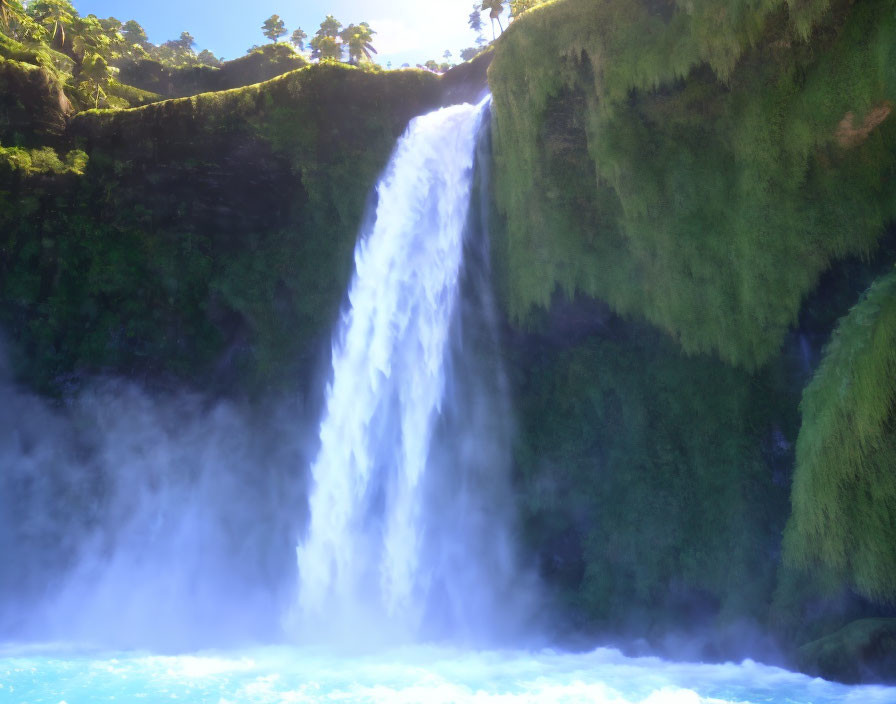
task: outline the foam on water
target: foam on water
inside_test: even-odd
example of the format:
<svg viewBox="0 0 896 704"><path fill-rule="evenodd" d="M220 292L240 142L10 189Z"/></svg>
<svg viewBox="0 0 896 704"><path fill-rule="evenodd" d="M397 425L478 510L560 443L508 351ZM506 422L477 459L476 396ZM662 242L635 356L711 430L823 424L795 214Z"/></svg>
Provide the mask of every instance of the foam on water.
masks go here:
<svg viewBox="0 0 896 704"><path fill-rule="evenodd" d="M54 654L0 657L0 701L81 704L100 701L176 701L230 704L312 703L325 701L445 704L453 703L500 704L590 702L599 704L890 704L896 701L896 687L840 685L752 662L712 665L663 662L655 658L628 658L609 648L578 654L451 650L431 647L415 647L355 658L335 657L322 650L283 648L176 656L142 655L131 653Z"/></svg>

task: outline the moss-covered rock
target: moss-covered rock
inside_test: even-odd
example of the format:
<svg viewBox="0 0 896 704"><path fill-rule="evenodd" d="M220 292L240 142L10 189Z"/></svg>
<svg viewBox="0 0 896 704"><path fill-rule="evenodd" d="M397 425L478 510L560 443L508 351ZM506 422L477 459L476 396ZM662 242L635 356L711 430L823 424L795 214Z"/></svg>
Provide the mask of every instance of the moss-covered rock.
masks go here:
<svg viewBox="0 0 896 704"><path fill-rule="evenodd" d="M147 94L156 94L166 98L191 96L206 92L222 91L263 82L308 65L308 61L289 46L282 44L270 44L251 51L244 56L225 62L220 66L200 66L177 68L166 66L155 60L147 59L122 65L119 74L120 83L130 86ZM132 105L145 104L149 100L139 100Z"/></svg>
<svg viewBox="0 0 896 704"><path fill-rule="evenodd" d="M896 197L889 185L896 176L896 121L891 114L896 96L896 19L887 0L863 0L655 2L648 0L558 0L528 11L510 26L498 44L489 74L494 100L496 200L507 226L495 244L505 307L516 321L525 320L534 307L547 305L556 291L583 293L604 300L617 312L642 318L669 332L688 353L713 353L730 362L752 369L772 359L820 274L837 258L872 251L887 221L896 216Z"/></svg>
<svg viewBox="0 0 896 704"><path fill-rule="evenodd" d="M410 118L438 105L440 89L437 77L422 71L367 72L341 65L319 65L291 73L264 84L121 111L90 111L74 117L66 138L90 157L83 174L29 174L25 168L0 171L0 318L17 346L18 371L37 388L55 390L73 372L108 370L131 376L172 375L196 385L241 390L267 388L287 378L307 379L314 373L316 357L324 350L351 271L353 246L369 190Z"/></svg>
<svg viewBox="0 0 896 704"><path fill-rule="evenodd" d="M695 633L734 623L765 623L775 584L780 535L787 513L787 483L791 454L789 440L795 425L792 401L774 376L738 371L711 357L686 357L658 332L605 315L592 316L595 332L570 345L568 331L557 336L557 342L539 336L514 343L515 390L521 426L516 454L527 539L540 555L543 576L563 593L583 628L636 637L659 637L673 630ZM586 317L570 316L575 328L584 329Z"/></svg>
<svg viewBox="0 0 896 704"><path fill-rule="evenodd" d="M11 146L35 146L48 143L57 143L66 126L68 117L72 111L72 106L62 90L62 83L54 73L41 66L0 56L0 144Z"/></svg>
<svg viewBox="0 0 896 704"><path fill-rule="evenodd" d="M488 89L487 71L494 56L493 46L489 46L473 58L453 67L443 75L441 82L443 89L443 101L447 104L466 102L474 103L483 98Z"/></svg>
<svg viewBox="0 0 896 704"><path fill-rule="evenodd" d="M797 445L797 461L792 492L792 515L785 534L785 557L791 565L806 570L821 571L837 589L845 584L872 600L896 604L896 393L896 272L876 282L864 297L840 323L831 340L816 375L805 391L801 407L803 420Z"/></svg>
<svg viewBox="0 0 896 704"><path fill-rule="evenodd" d="M804 645L798 650L798 665L805 672L828 679L849 683L875 681L896 682L896 618L879 618L854 621L836 632Z"/></svg>

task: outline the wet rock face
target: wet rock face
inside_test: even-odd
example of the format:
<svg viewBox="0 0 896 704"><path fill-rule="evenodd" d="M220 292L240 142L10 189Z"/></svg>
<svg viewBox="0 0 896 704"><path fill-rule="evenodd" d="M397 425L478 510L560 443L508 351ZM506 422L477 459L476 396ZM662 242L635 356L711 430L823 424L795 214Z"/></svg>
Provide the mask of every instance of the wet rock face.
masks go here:
<svg viewBox="0 0 896 704"><path fill-rule="evenodd" d="M896 683L896 617L890 618L873 618L856 620L834 633L804 645L798 650L798 665L805 672L827 679L848 683L871 682Z"/></svg>
<svg viewBox="0 0 896 704"><path fill-rule="evenodd" d="M58 84L45 69L0 57L0 145L34 146L57 142L64 131L72 109L71 104Z"/></svg>
<svg viewBox="0 0 896 704"><path fill-rule="evenodd" d="M494 56L493 50L488 49L470 60L454 67L444 74L441 80L443 94L442 103L446 105L464 102L475 103L483 97L488 88L487 71Z"/></svg>

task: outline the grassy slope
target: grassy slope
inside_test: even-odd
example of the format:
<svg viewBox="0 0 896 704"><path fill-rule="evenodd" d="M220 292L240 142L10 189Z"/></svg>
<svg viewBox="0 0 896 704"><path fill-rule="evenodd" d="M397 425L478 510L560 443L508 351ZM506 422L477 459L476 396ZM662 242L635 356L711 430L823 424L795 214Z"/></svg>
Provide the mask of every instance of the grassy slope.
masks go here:
<svg viewBox="0 0 896 704"><path fill-rule="evenodd" d="M206 92L226 90L262 82L291 71L308 65L307 60L285 44L269 44L252 51L246 55L223 63L221 67L203 66L180 68L170 68L150 59L123 65L119 75L120 82L132 88L130 98L133 105L149 103L153 94L165 97L184 97Z"/></svg>

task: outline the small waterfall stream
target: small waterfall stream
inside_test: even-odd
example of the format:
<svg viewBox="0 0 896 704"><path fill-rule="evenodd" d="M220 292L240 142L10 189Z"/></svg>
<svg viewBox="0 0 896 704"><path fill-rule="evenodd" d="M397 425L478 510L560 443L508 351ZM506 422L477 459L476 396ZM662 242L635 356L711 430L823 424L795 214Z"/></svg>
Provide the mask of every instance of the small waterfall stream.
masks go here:
<svg viewBox="0 0 896 704"><path fill-rule="evenodd" d="M464 275L464 249L476 247L470 240L479 214L470 210L477 145L488 99L478 105L458 104L412 120L377 187L377 210L368 231L362 232L355 253L355 272L333 346L332 376L320 429L320 450L312 468L313 484L309 498L310 524L297 549L299 576L298 626L316 638L350 636L354 641L362 627L379 638L416 638L428 627L450 636L478 618L469 613L478 596L506 575L511 561L504 546L500 510L488 520L488 509L469 493L478 489L475 456L485 454L491 459L482 471L500 476L502 429L486 421L484 427L472 427L486 405L492 413L508 415L499 398L486 392L488 371L467 365L465 355L482 355L481 345L454 346L452 339L462 334L460 297ZM488 313L489 301L482 303L482 287L469 285L483 315ZM440 428L451 442L439 441ZM481 389L471 397L464 389Z"/></svg>

